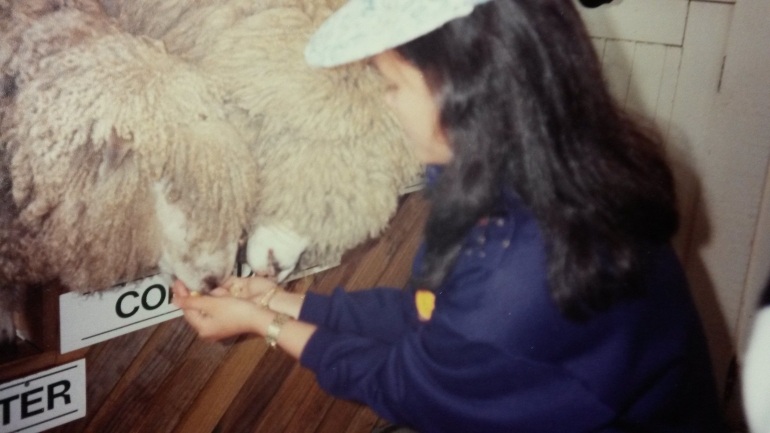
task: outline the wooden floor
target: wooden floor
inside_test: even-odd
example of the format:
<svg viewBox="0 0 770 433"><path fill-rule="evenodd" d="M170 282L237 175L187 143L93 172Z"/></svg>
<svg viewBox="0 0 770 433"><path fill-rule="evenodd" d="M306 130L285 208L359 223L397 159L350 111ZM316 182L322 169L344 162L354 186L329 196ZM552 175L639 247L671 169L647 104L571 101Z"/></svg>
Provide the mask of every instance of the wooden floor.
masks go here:
<svg viewBox="0 0 770 433"><path fill-rule="evenodd" d="M179 318L65 355L52 351L27 356L23 359L0 365L0 381L6 381L21 369L27 374L85 357L87 373L87 416L49 431L110 433L127 432L176 432L185 433L206 432L270 432L347 433L368 432L375 426L384 422L367 408L357 404L332 398L318 387L313 374L279 350L268 350L261 338L248 337L225 343L211 343L198 339L184 321ZM353 290L379 285L402 287L408 279L411 261L421 238L421 232L427 213L426 203L418 192L404 198L389 228L380 238L368 242L345 255L340 266L290 283L287 289L300 292L330 293L337 285Z"/></svg>

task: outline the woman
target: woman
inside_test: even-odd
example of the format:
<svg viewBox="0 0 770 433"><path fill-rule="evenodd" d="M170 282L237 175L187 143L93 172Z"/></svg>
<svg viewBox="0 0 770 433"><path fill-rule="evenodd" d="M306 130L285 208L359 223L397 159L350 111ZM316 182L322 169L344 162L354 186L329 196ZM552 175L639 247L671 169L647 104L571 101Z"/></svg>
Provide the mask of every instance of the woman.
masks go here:
<svg viewBox="0 0 770 433"><path fill-rule="evenodd" d="M594 50L571 0L352 0L322 26L309 45L305 57L314 65L331 66L370 57L388 84L387 98L421 160L430 166L427 194L432 204L423 245L415 259L411 290L381 288L347 294L339 287L330 297L309 293L306 298L277 290L268 279L230 280L209 297L191 298L178 282L176 301L201 336L216 339L248 331L265 335L316 373L320 386L335 396L364 402L386 419L427 432L722 432L708 353L682 270L668 242L678 226L672 177L659 152L659 143L616 108L604 86Z"/></svg>

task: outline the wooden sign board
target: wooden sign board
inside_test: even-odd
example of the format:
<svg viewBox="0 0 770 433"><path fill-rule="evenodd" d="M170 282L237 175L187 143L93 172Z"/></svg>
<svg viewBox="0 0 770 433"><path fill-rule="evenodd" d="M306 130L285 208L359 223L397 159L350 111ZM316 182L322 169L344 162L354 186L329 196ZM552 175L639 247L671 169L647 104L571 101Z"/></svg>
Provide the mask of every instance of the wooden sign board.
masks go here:
<svg viewBox="0 0 770 433"><path fill-rule="evenodd" d="M0 385L0 433L22 432L29 433L40 432L86 416L86 388L85 359L76 361Z"/></svg>
<svg viewBox="0 0 770 433"><path fill-rule="evenodd" d="M91 294L67 293L60 296L60 352L65 353L119 336L181 316L182 312L172 304L171 277L164 274L160 274L107 290Z"/></svg>

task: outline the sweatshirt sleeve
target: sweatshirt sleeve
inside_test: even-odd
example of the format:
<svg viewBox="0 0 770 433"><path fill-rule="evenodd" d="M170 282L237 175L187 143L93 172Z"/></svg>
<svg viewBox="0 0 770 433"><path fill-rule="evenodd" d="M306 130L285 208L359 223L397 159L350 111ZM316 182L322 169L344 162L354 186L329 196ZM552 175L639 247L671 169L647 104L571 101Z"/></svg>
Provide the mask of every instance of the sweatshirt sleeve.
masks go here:
<svg viewBox="0 0 770 433"><path fill-rule="evenodd" d="M602 431L615 414L577 380L559 368L518 357L512 357L485 343L468 341L450 330L428 324L406 333L397 341L390 343L320 327L310 339L300 359L302 364L316 373L319 385L332 395L365 403L381 416L393 422L408 425L422 432L529 432Z"/></svg>
<svg viewBox="0 0 770 433"><path fill-rule="evenodd" d="M338 286L331 295L322 295L308 292L299 315L299 320L315 324L337 332L354 334L384 342L393 342L400 338L407 331L417 326L418 322L416 309L412 292L405 290L390 288L376 288L352 292L347 292Z"/></svg>

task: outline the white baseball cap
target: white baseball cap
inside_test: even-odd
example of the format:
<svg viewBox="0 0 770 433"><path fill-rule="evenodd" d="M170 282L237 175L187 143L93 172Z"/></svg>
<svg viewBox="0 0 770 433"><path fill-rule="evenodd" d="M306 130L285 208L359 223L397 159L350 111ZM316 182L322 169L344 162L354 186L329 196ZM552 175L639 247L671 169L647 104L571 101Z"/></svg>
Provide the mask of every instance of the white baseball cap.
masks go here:
<svg viewBox="0 0 770 433"><path fill-rule="evenodd" d="M477 5L491 1L489 0L350 0L324 22L311 38L305 50L305 60L310 66L329 67L336 66L363 59L399 46L435 30L451 20L469 15Z"/></svg>

